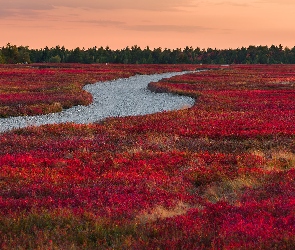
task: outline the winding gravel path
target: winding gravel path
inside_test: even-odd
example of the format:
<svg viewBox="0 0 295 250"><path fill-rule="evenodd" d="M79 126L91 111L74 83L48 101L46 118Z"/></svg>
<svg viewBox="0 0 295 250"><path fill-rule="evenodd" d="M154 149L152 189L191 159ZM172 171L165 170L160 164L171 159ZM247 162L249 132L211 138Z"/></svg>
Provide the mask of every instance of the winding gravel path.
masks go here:
<svg viewBox="0 0 295 250"><path fill-rule="evenodd" d="M54 113L46 115L34 116L25 116L5 118L0 119L0 132L3 132L18 128L22 128L30 126L37 126L47 124L73 122L81 124L86 124L98 121L108 117L116 117L142 115L179 109L185 106L192 106L195 101L193 98L163 93L153 93L147 89L148 82L156 82L164 78L168 78L177 75L188 73L189 72L172 72L174 73L169 73L150 75L137 75L133 77L86 85L84 89L93 95L93 103L88 106L75 106L58 113Z"/></svg>

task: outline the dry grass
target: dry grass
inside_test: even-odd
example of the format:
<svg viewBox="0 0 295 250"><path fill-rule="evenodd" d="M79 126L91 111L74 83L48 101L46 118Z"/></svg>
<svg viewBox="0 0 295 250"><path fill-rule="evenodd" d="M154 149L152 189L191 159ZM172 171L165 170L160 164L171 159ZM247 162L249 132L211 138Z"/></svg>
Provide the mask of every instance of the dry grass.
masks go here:
<svg viewBox="0 0 295 250"><path fill-rule="evenodd" d="M222 181L223 182L216 182L209 185L208 186L205 190L202 195L202 197L206 198L209 202L215 203L219 201L225 201L231 204L237 204L239 200L239 198L245 188L255 188L261 185L262 185L262 180L252 176L245 176L243 175L231 180L230 179Z"/></svg>
<svg viewBox="0 0 295 250"><path fill-rule="evenodd" d="M295 164L295 154L287 151L275 151L277 152L273 152L271 155L272 160L268 164L271 169L283 170L287 170L291 168L294 168Z"/></svg>
<svg viewBox="0 0 295 250"><path fill-rule="evenodd" d="M256 151L251 152L255 155L257 155L266 159L265 170L287 170L291 168L294 168L295 164L295 154L291 152L284 150L271 150L264 152L256 150Z"/></svg>
<svg viewBox="0 0 295 250"><path fill-rule="evenodd" d="M146 223L150 222L155 221L158 219L162 219L169 218L176 216L182 215L186 213L187 213L188 210L192 208L191 206L182 202L180 202L173 208L169 209L165 208L162 206L157 206L153 209L150 211L145 211L137 216L136 219L137 220L141 223Z"/></svg>
<svg viewBox="0 0 295 250"><path fill-rule="evenodd" d="M205 188L201 196L205 198L210 202L215 203L222 200L228 202L232 204L239 204L239 198L242 194L245 189L248 188L254 189L259 187L264 184L265 179L263 174L258 174L257 176L253 174L254 175L241 175L236 178L232 179L224 179L221 181L212 183ZM281 150L263 152L258 150L251 153L266 159L266 160L262 167L263 171L285 171L295 167L295 154L290 152Z"/></svg>

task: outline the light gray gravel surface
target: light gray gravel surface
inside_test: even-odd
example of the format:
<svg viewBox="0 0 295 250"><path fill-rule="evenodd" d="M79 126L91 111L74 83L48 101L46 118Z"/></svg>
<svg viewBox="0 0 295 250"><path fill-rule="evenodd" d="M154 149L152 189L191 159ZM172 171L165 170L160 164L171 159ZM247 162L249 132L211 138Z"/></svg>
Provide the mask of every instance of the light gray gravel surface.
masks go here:
<svg viewBox="0 0 295 250"><path fill-rule="evenodd" d="M8 131L17 128L22 128L30 126L37 126L46 124L50 124L72 122L82 124L86 124L102 120L108 117L117 117L143 115L165 111L176 110L185 106L193 106L195 99L188 97L175 95L164 93L153 93L147 89L148 82L156 82L164 78L168 78L177 75L188 73L189 72L173 72L169 73L150 75L137 75L133 77L86 85L84 89L93 95L93 103L88 106L76 106L66 109L59 113L54 113L46 115L34 116L25 116L5 118L0 118L0 132Z"/></svg>

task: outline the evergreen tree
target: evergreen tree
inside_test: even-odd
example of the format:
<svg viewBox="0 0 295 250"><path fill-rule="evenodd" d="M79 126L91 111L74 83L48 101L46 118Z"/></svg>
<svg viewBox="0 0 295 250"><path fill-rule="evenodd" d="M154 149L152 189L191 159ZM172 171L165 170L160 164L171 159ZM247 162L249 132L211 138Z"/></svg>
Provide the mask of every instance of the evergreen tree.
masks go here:
<svg viewBox="0 0 295 250"><path fill-rule="evenodd" d="M287 47L283 48L281 44L278 46L272 45L271 47L265 46L254 46L252 45L247 48L227 49L222 50L209 48L206 49L194 48L186 46L184 49L177 48L172 50L167 48L163 50L161 47L151 50L148 46L142 50L139 46L135 45L119 50L111 50L108 46L99 48L95 47L87 49L78 47L73 50L69 50L64 47L57 46L50 48L46 47L42 49L31 49L27 46L16 46L9 43L0 49L0 63L42 63L53 62L86 63L149 63L147 64L156 63L168 64L187 63L224 64L244 64L249 63L253 64L258 63L262 64L287 63L295 63L295 46L291 50Z"/></svg>

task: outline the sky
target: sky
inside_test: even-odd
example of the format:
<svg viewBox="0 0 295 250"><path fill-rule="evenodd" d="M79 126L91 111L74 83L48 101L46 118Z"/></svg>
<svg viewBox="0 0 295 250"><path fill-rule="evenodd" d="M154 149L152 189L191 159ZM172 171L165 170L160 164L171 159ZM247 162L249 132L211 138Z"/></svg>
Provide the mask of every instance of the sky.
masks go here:
<svg viewBox="0 0 295 250"><path fill-rule="evenodd" d="M285 47L293 48L295 44L295 0L149 0L0 0L0 48L8 43L19 46L27 46L31 48L38 49L46 47L64 46L69 49L80 48L104 47L108 46L111 50L121 49L135 45L145 48L148 46L152 48L172 49L190 47L225 49L264 45L268 46L281 44Z"/></svg>

